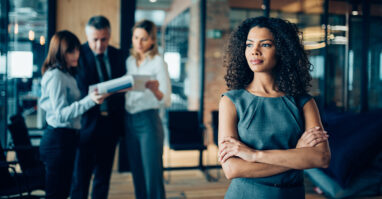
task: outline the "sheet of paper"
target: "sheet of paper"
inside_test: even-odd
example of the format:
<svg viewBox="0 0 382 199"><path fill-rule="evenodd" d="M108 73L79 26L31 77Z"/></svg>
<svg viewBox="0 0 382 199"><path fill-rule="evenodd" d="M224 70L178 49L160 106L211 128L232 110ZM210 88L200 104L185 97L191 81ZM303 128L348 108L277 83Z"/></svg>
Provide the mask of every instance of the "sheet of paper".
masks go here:
<svg viewBox="0 0 382 199"><path fill-rule="evenodd" d="M90 85L88 91L88 93L90 93L96 90L97 88L97 84L92 84L94 85Z"/></svg>
<svg viewBox="0 0 382 199"><path fill-rule="evenodd" d="M147 81L151 80L155 80L155 76L153 75L133 75L134 82L133 91L143 91L147 88L146 87L145 85Z"/></svg>
<svg viewBox="0 0 382 199"><path fill-rule="evenodd" d="M102 94L115 92L128 88L133 87L134 83L134 80L132 76L130 75L126 75L119 78L117 78L107 81L99 83L94 85L90 85L89 88L89 92L93 91L96 89L97 89L99 94Z"/></svg>

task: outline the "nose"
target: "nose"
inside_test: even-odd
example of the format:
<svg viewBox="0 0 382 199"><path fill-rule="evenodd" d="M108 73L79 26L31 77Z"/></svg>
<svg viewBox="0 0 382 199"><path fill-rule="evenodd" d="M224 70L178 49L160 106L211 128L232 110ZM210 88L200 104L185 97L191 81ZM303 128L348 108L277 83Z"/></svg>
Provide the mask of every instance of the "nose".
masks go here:
<svg viewBox="0 0 382 199"><path fill-rule="evenodd" d="M255 44L252 49L252 53L251 51L252 55L261 55L260 46L260 44Z"/></svg>
<svg viewBox="0 0 382 199"><path fill-rule="evenodd" d="M96 45L98 49L101 48L102 42L100 41L98 41L97 40Z"/></svg>

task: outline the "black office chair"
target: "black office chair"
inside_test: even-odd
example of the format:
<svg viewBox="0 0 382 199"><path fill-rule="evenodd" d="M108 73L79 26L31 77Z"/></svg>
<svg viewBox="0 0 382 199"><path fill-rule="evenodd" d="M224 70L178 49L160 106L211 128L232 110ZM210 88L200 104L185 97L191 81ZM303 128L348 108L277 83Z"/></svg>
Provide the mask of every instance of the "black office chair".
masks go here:
<svg viewBox="0 0 382 199"><path fill-rule="evenodd" d="M17 160L24 175L28 176L29 178L33 179L33 186L35 189L39 189L43 190L45 187L45 169L43 164L40 160L39 151L39 147L32 146L29 134L23 117L20 113L10 118L11 122L12 123L8 125L8 129L11 135L13 143L13 147L12 148L16 153Z"/></svg>
<svg viewBox="0 0 382 199"><path fill-rule="evenodd" d="M198 112L194 111L169 111L169 119L168 125L169 131L169 135L170 141L169 139L170 148L174 150L203 150L207 148L204 144L204 127L199 126L198 119Z"/></svg>
<svg viewBox="0 0 382 199"><path fill-rule="evenodd" d="M211 127L212 125L213 135L213 139L214 143L218 148L218 136L219 114L218 110L215 110L211 112L212 118ZM221 175L220 174L220 170L218 170L216 176L216 180L219 180ZM216 168L221 168L220 165L220 163L218 163L218 159L216 157ZM218 152L217 150L216 155Z"/></svg>
<svg viewBox="0 0 382 199"><path fill-rule="evenodd" d="M215 145L219 146L218 145L218 127L219 121L218 123L219 112L216 110L215 110L211 112L212 116L212 124L213 134L213 138Z"/></svg>
<svg viewBox="0 0 382 199"><path fill-rule="evenodd" d="M18 176L13 166L12 168L12 163L6 161L5 153L1 145L0 146L0 174L1 178L0 183L0 196L4 196L19 195L21 198L23 191L22 193L22 188L21 183L17 183L21 180L17 180ZM14 172L10 172L11 169Z"/></svg>
<svg viewBox="0 0 382 199"><path fill-rule="evenodd" d="M8 198L39 198L42 196L35 196L31 195L32 191L40 189L38 184L35 179L28 176L23 173L17 173L15 167L19 163L15 161L10 162L6 160L5 151L0 144L0 177L1 175L0 184L0 196L5 196Z"/></svg>
<svg viewBox="0 0 382 199"><path fill-rule="evenodd" d="M199 125L198 118L198 111L168 111L168 119L169 141L169 148L176 151L179 150L199 150L199 162L197 166L185 167L173 167L170 166L164 169L166 170L175 170L198 169L204 171L205 168L203 164L203 150L206 150L207 148L204 143L204 127Z"/></svg>

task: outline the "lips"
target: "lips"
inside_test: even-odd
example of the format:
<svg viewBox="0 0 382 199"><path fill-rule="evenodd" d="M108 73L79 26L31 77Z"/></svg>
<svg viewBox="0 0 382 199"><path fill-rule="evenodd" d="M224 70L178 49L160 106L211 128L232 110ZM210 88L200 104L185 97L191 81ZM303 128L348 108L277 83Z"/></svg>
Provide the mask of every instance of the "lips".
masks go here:
<svg viewBox="0 0 382 199"><path fill-rule="evenodd" d="M261 64L263 63L263 60L259 59L252 59L251 58L250 63L254 65Z"/></svg>

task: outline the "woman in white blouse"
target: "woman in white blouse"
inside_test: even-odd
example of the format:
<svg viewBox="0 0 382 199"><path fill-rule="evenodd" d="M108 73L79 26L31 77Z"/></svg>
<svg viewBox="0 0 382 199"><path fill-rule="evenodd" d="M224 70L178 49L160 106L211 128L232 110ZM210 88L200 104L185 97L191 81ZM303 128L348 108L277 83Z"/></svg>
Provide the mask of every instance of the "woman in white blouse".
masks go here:
<svg viewBox="0 0 382 199"><path fill-rule="evenodd" d="M78 139L78 133L81 127L81 115L88 110L97 104L101 104L108 94L103 95L99 95L96 91L89 93L89 95L81 99L80 93L75 79L73 75L78 64L80 43L77 37L73 33L64 30L56 33L51 39L48 54L42 67L42 93L39 102L40 106L46 113L46 121L48 125L44 133L40 146L40 156L45 166L45 185L46 198L65 199L69 196L75 157Z"/></svg>
<svg viewBox="0 0 382 199"><path fill-rule="evenodd" d="M146 89L142 91L134 91L127 92L126 97L127 125L127 132L126 136L129 159L135 187L136 199L165 199L165 193L163 179L163 165L162 161L164 132L158 110L163 105L170 105L171 86L166 64L158 52L158 48L156 38L156 26L150 21L144 20L137 22L133 28L133 33L132 40L133 46L130 51L130 55L126 61L127 71L127 75L148 75L152 76L152 80L146 82Z"/></svg>

